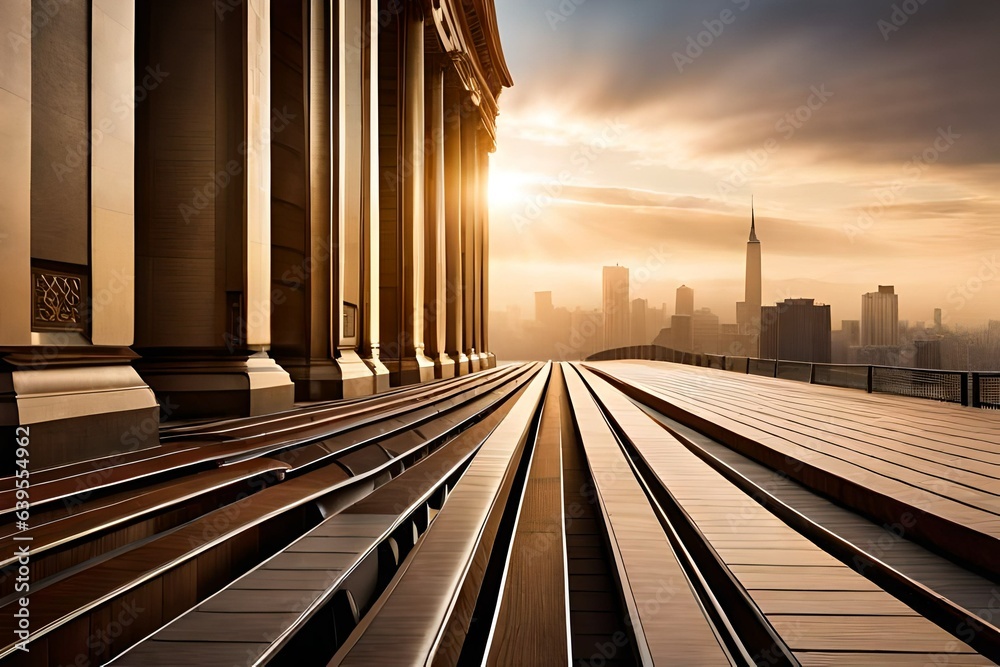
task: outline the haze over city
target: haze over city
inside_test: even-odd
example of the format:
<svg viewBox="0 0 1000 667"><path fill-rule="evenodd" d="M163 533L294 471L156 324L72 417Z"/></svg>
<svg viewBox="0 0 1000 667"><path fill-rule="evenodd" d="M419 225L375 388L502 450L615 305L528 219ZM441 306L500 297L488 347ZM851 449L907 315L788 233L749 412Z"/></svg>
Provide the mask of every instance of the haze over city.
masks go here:
<svg viewBox="0 0 1000 667"><path fill-rule="evenodd" d="M831 305L833 321L861 318L861 294L895 284L901 320L932 321L934 308L942 308L947 324L975 326L1000 317L1000 200L995 189L1000 170L1000 131L994 114L999 102L1000 56L996 42L1000 5L971 2L875 2L856 0L828 4L737 0L681 3L652 0L512 0L497 6L500 27L509 37L508 61L518 84L505 94L491 174L491 310L514 306L530 313L534 291L551 290L558 305L594 309L601 306L601 266L620 264L632 268L631 297L672 308L674 290L683 283L696 288L699 308L709 307L725 322L735 322L735 302L742 298L751 194L756 198L757 232L763 244L763 304L804 296ZM648 267L649 279L635 280L639 267Z"/></svg>

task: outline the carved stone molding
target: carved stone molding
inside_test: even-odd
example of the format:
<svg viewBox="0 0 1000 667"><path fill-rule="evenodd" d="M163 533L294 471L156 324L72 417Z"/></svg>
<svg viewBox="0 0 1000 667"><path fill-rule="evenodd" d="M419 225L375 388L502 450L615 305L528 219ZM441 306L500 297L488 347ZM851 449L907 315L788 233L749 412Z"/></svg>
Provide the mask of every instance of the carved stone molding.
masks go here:
<svg viewBox="0 0 1000 667"><path fill-rule="evenodd" d="M84 303L86 296L86 276L46 269L32 268L32 328L37 331L56 330L85 331L86 323Z"/></svg>

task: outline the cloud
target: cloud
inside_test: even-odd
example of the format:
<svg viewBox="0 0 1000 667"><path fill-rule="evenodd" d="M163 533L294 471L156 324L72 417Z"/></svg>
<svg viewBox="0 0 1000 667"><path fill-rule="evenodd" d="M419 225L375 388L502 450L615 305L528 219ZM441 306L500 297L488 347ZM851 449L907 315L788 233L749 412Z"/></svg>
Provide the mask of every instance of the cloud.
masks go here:
<svg viewBox="0 0 1000 667"><path fill-rule="evenodd" d="M597 117L617 114L666 127L697 125L701 130L689 149L701 153L737 153L756 146L777 133L775 125L805 102L812 86L825 85L835 94L828 108L817 114L795 138L794 147L838 161L896 162L925 147L940 127L952 126L964 139L942 161L946 164L997 163L1000 129L994 114L1000 103L1000 50L995 39L1000 25L1000 4L965 0L928 0L886 41L878 24L893 17L892 1L840 0L835 3L804 3L791 0L714 0L696 3L620 0L613 3L586 2L553 33L544 21L516 20L518 36L510 47L519 85L528 88L527 95L563 108L567 118ZM680 73L673 59L726 10L732 11L735 19ZM538 15L536 0L513 2L516 15Z"/></svg>
<svg viewBox="0 0 1000 667"><path fill-rule="evenodd" d="M853 316L860 293L880 283L898 285L906 318L924 319L1000 241L1000 124L995 119L1000 103L1000 3L971 0L913 0L920 8L889 34L880 26L903 0L843 0L822 3L787 0L586 0L553 29L544 12L558 10L560 0L506 0L496 8L515 87L502 96L493 171L517 182L520 195L493 198L491 220L491 260L504 279L490 282L497 304L522 300L535 289L562 290L561 305L598 303L602 264L640 265L649 249L665 243L673 259L649 289L652 302L672 300L672 290L682 282L700 284L725 317L741 293L750 194L757 196L758 232L764 244L765 284L790 286L795 294L830 301L844 317ZM727 8L735 19L680 73L673 59ZM788 136L787 117L808 103L817 86L833 94ZM998 318L999 280L963 314ZM577 160L581 147L592 146L610 121L624 128L593 159ZM959 137L929 163L913 165L949 127ZM518 231L513 220L532 202L543 202L528 226ZM746 173L734 193L722 193L719 185L740 169ZM846 232L868 213L872 221L854 236ZM772 139L778 148L761 161L755 158Z"/></svg>

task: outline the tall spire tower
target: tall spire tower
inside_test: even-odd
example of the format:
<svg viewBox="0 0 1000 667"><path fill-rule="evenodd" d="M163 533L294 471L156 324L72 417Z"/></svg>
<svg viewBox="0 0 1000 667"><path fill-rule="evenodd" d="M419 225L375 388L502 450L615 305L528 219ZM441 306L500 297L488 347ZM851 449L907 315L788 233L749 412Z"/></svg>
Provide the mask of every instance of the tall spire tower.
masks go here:
<svg viewBox="0 0 1000 667"><path fill-rule="evenodd" d="M753 356L758 356L761 324L762 288L761 251L761 244L756 235L754 206L752 200L751 209L751 225L746 254L745 300L737 307L737 316L740 333L750 337L748 355Z"/></svg>

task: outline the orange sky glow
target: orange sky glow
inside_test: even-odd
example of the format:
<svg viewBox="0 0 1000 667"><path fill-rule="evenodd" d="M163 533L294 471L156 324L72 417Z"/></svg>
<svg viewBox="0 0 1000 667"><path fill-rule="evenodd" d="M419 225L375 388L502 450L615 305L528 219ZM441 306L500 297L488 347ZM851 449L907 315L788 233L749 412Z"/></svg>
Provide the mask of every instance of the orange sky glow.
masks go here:
<svg viewBox="0 0 1000 667"><path fill-rule="evenodd" d="M696 289L696 307L710 307L726 322L735 322L735 302L741 298L751 195L755 197L758 234L763 244L764 303L807 296L832 305L833 321L859 318L861 295L883 284L896 285L902 319L931 321L934 307L944 308L946 323L972 325L1000 317L1000 180L1000 130L995 115L998 92L982 84L997 80L996 10L959 2L953 9L925 7L885 40L878 16L890 16L891 3L845 3L836 16L781 16L785 28L772 25L773 5L748 6L729 0L692 4L674 13L656 3L626 0L609 17L608 3L589 0L564 17L557 2L514 0L497 6L515 87L502 95L497 152L491 166L491 310L517 306L528 316L535 291L552 290L556 306L599 308L602 265L647 267L631 294L673 311L674 289L684 283ZM716 7L734 10L733 19L696 59L686 47L720 15ZM960 45L954 37L961 29L969 31Z"/></svg>

